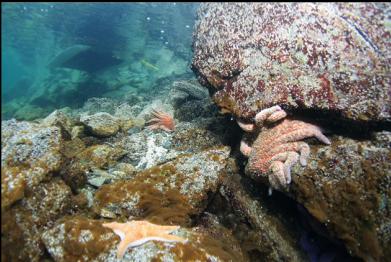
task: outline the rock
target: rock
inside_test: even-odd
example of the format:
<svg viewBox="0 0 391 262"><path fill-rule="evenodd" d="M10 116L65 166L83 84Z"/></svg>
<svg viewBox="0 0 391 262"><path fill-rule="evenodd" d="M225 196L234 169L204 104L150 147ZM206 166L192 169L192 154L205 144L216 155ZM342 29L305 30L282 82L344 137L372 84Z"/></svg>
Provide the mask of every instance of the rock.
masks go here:
<svg viewBox="0 0 391 262"><path fill-rule="evenodd" d="M80 217L72 217L68 219L61 221L51 229L46 231L42 236L43 241L47 249L55 261L74 261L78 260L97 261L118 261L117 257L117 250L120 239L112 230L102 226L106 221L93 220ZM237 243L228 231L220 228L222 231L219 236L224 235L224 239L220 240L210 235L211 230L206 230L202 228L185 228L181 227L172 234L188 239L187 243L172 242L150 241L136 247L128 248L123 257L123 261L138 261L143 262L159 260L166 261L246 261Z"/></svg>
<svg viewBox="0 0 391 262"><path fill-rule="evenodd" d="M113 146L104 144L102 145L95 145L85 148L81 147L77 150L81 151L75 153L72 158L63 168L60 173L65 182L74 190L77 190L81 187L87 182L88 178L92 179L95 173L97 173L102 169L107 169L112 166L116 165L116 161L124 155L125 151L119 146ZM75 150L78 147L74 146Z"/></svg>
<svg viewBox="0 0 391 262"><path fill-rule="evenodd" d="M144 129L140 132L132 134L123 138L119 143L124 147L127 153L123 161L131 163L136 169L141 170L172 160L180 154L185 153L192 153L214 146L222 144L217 134L207 129L207 126L213 124L209 120L202 119L204 120L193 123L177 123L175 132L169 133L163 131L157 132Z"/></svg>
<svg viewBox="0 0 391 262"><path fill-rule="evenodd" d="M209 99L205 99L201 100L192 100L185 102L179 107L175 110L175 114L174 117L179 121L186 121L190 122L195 120L197 118L203 118L214 117L219 113L216 105L212 103L213 102Z"/></svg>
<svg viewBox="0 0 391 262"><path fill-rule="evenodd" d="M202 100L210 97L206 89L201 86L196 80L180 80L172 83L172 86L169 93L169 97L174 107L177 108L186 101L191 100Z"/></svg>
<svg viewBox="0 0 391 262"><path fill-rule="evenodd" d="M64 113L58 110L53 111L51 114L41 121L41 125L46 126L56 126L64 130L70 134L72 133L72 128L75 122Z"/></svg>
<svg viewBox="0 0 391 262"><path fill-rule="evenodd" d="M303 167L297 164L292 167L292 184L284 192L305 206L310 213L319 221L325 225L332 235L342 240L350 254L361 258L367 261L381 261L391 256L389 247L391 243L389 226L390 222L391 203L387 200L391 198L391 145L391 132L384 131L374 133L371 140L357 140L340 136L332 137L330 146L318 145L312 145L307 166ZM249 175L268 184L266 174L256 177Z"/></svg>
<svg viewBox="0 0 391 262"><path fill-rule="evenodd" d="M147 129L143 129L141 132L135 133L123 138L120 143L126 151L125 161L131 164L138 170L142 170L153 166L173 159L179 155L179 151L171 150L171 140L172 134L164 132L155 133Z"/></svg>
<svg viewBox="0 0 391 262"><path fill-rule="evenodd" d="M60 152L61 148L62 138L59 127L43 127L37 124L26 122L18 122L14 120L2 121L2 132L1 136L2 140L1 177L1 196L2 210L8 207L18 200L22 198L26 189L33 190L41 182L50 178L51 174L59 170L63 160Z"/></svg>
<svg viewBox="0 0 391 262"><path fill-rule="evenodd" d="M110 98L102 97L94 97L90 98L86 101L81 109L81 112L88 112L88 114L93 114L101 112L105 112L112 115L114 114L118 105L118 102Z"/></svg>
<svg viewBox="0 0 391 262"><path fill-rule="evenodd" d="M86 127L82 126L76 125L78 126L74 126L71 131L71 139L79 138L83 138L85 135L85 128Z"/></svg>
<svg viewBox="0 0 391 262"><path fill-rule="evenodd" d="M298 245L299 236L290 226L291 221L286 221L270 209L266 203L270 201L264 198L255 198L251 196L248 189L241 184L239 175L233 175L228 178L223 179L219 192L226 202L218 202L216 209L223 209L220 207L224 205L223 214L219 216L224 220L234 220L231 222L235 235L242 244L242 248L248 252L257 254L262 253L263 257L262 260L269 261L307 261L305 254ZM233 214L225 214L229 209L237 217L233 219L229 217ZM254 260L258 257L249 257Z"/></svg>
<svg viewBox="0 0 391 262"><path fill-rule="evenodd" d="M77 45L74 45L63 50L52 59L49 63L48 67L52 68L59 67L63 66L65 63L77 55L91 48L91 46L83 45L79 45L81 44Z"/></svg>
<svg viewBox="0 0 391 262"><path fill-rule="evenodd" d="M146 218L151 221L166 223L168 222L183 225L189 223L189 215L196 214L205 207L208 194L215 192L224 174L224 170L229 153L228 147L216 147L191 155L186 155L179 157L172 161L162 165L150 168L135 175L133 179L120 181L108 185L104 185L95 193L95 212L101 216L114 215L121 217L126 217L133 216L142 218Z"/></svg>
<svg viewBox="0 0 391 262"><path fill-rule="evenodd" d="M40 106L28 104L25 104L20 107L17 108L13 114L13 118L14 117L18 120L23 120L30 121L38 119L44 117L48 114L49 114L52 109L53 108L45 108Z"/></svg>
<svg viewBox="0 0 391 262"><path fill-rule="evenodd" d="M80 119L81 122L86 125L86 126L92 133L93 134L99 137L105 137L114 135L119 131L120 127L120 121L116 118L107 113L101 112L93 115L87 116L83 115Z"/></svg>
<svg viewBox="0 0 391 262"><path fill-rule="evenodd" d="M51 227L57 219L67 213L71 206L72 202L72 193L70 189L64 182L59 179L55 179L47 183L40 183L32 192L19 203L10 209L2 213L1 217L2 221L1 225L2 237L2 261L42 261L42 257L44 253L44 247L41 241L41 234L46 227Z"/></svg>
<svg viewBox="0 0 391 262"><path fill-rule="evenodd" d="M109 184L113 182L118 180L129 179L133 177L136 172L136 170L131 164L125 163L118 163L118 164L110 168L106 171L106 170L90 168L90 171L86 173L88 183L96 187L99 187L104 184Z"/></svg>
<svg viewBox="0 0 391 262"><path fill-rule="evenodd" d="M240 118L248 120L261 110L276 105L282 106L289 111L310 109L314 111L322 111L351 120L370 121L391 121L391 76L390 72L391 50L389 19L387 15L391 8L389 3L265 3L205 3L200 6L193 42L194 52L192 65L194 71L198 74L202 84L208 86L215 102L221 107L223 112L229 112Z"/></svg>

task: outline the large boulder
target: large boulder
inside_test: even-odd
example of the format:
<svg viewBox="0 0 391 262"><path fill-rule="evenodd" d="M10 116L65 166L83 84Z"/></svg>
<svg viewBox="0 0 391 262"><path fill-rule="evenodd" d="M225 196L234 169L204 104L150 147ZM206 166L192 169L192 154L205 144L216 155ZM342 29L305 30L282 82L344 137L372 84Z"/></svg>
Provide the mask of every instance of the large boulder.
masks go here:
<svg viewBox="0 0 391 262"><path fill-rule="evenodd" d="M19 122L14 119L7 121L2 121L1 146L2 144L1 169L1 199L2 209L7 208L15 202L23 197L26 190L33 190L40 182L51 179L51 174L59 170L63 160L61 153L61 145L63 140L60 128L51 126L41 126L37 124L23 121Z"/></svg>
<svg viewBox="0 0 391 262"><path fill-rule="evenodd" d="M359 140L338 136L332 137L330 146L312 144L307 166L303 167L299 164L294 165L292 169L292 182L289 188L282 189L284 193L288 195L305 206L311 215L327 227L328 231L336 238L342 240L350 254L360 257L367 261L383 261L391 256L389 247L391 243L389 227L390 221L391 204L389 200L391 196L391 131L374 132L370 140ZM268 173L258 174L247 172L250 177L268 184Z"/></svg>
<svg viewBox="0 0 391 262"><path fill-rule="evenodd" d="M261 110L278 104L289 110L306 109L326 111L352 120L369 121L391 121L391 83L390 64L391 60L390 21L388 14L391 10L391 4L385 3L210 3L200 5L193 41L194 53L192 66L203 84L208 86L213 95L213 99L225 112L229 112L240 118L248 120Z"/></svg>

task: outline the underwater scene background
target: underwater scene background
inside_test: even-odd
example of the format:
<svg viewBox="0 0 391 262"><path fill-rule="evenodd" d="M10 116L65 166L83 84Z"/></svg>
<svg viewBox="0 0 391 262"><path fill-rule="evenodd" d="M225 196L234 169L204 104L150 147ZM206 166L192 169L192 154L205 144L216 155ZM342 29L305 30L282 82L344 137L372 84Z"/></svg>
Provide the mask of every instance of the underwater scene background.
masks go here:
<svg viewBox="0 0 391 262"><path fill-rule="evenodd" d="M320 262L343 261L391 261L391 3L257 3L76 3L2 3L1 244L1 261L275 261Z"/></svg>
<svg viewBox="0 0 391 262"><path fill-rule="evenodd" d="M94 96L119 97L132 89L142 94L146 90L152 90L159 87L159 81L166 79L173 79L183 76L191 77L190 63L192 54L191 49L191 40L197 4L177 3L162 4L154 3L115 4L73 3L36 3L4 3L2 7L2 118L32 119L45 116L56 108L81 106L89 98Z"/></svg>

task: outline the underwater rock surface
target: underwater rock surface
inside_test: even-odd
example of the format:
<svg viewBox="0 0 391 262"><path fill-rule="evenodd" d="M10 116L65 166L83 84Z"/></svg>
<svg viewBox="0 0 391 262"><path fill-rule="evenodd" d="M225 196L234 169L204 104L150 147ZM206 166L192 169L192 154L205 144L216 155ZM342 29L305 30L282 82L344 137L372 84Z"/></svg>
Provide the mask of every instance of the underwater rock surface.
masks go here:
<svg viewBox="0 0 391 262"><path fill-rule="evenodd" d="M366 121L391 121L391 76L390 72L391 56L391 33L389 13L391 9L391 5L386 3L265 3L207 3L200 6L193 42L194 52L192 65L194 70L198 74L202 84L208 86L216 103L221 107L223 112L228 112L239 118L248 120L261 110L278 104L288 111L303 109L329 111L348 119Z"/></svg>
<svg viewBox="0 0 391 262"><path fill-rule="evenodd" d="M162 224L175 224L181 226L177 233L188 239L188 243L171 243L152 241L135 248L129 248L124 258L129 261L180 260L247 261L246 254L241 251L241 247L230 231L219 223L213 216L207 217L204 212L210 200L210 196L216 194L223 177L228 176L227 167L231 148L222 144L223 127L214 126L224 119L217 115L216 107L212 106L207 118L199 116L188 122L177 121L177 129L172 134L159 130L148 130L143 123L151 117L150 111L158 105L168 108L180 116L189 112L181 112L169 94L177 92L171 83L157 96L150 96L146 102L140 101L129 105L125 97L123 101L101 98L90 99L81 109L64 108L53 112L44 119L34 122L10 120L2 122L2 247L2 261L41 261L45 259L57 261L79 260L94 261L116 261L119 238L110 230L100 225L108 220L122 222L143 219ZM204 97L193 95L180 103L185 104L195 100L211 101L204 91ZM183 84L182 90L198 84L193 80L178 82ZM103 133L91 132L93 128L106 131L114 126L116 131ZM103 115L116 120L117 125L98 117ZM124 121L135 123L124 128ZM88 121L95 117L100 121Z"/></svg>
<svg viewBox="0 0 391 262"><path fill-rule="evenodd" d="M189 239L187 243L171 243L151 241L143 245L128 249L123 258L126 261L218 261L245 261L238 244L228 230L224 229L218 225L213 225L208 228L200 227L188 229L189 228L181 228L175 231L174 235ZM118 261L116 256L119 239L111 230L101 226L107 221L88 219L81 217L72 217L64 221L60 221L51 229L47 231L42 235L43 241L49 252L56 261L74 261L78 260L89 261ZM216 229L225 239L220 242L214 238Z"/></svg>
<svg viewBox="0 0 391 262"><path fill-rule="evenodd" d="M6 208L23 197L26 189L33 190L40 183L45 180L50 179L51 174L59 170L63 160L60 152L62 140L61 132L58 127L45 127L35 123L25 122L18 122L14 120L2 121L1 131L2 153L1 163L2 167L1 176L1 183L2 187L1 194L1 202L2 210Z"/></svg>
<svg viewBox="0 0 391 262"><path fill-rule="evenodd" d="M391 206L389 202L391 183L390 125L391 119L391 81L390 66L391 62L390 21L389 13L391 5L386 3L274 3L267 4L246 3L205 3L200 6L193 42L194 52L192 65L199 78L200 83L209 89L213 101L220 107L222 112L232 114L246 128L248 123L254 123L254 116L262 110L278 105L294 119L302 121L310 116L309 122L319 125L331 141L331 145L319 145L309 138L310 152L307 166L302 167L299 163L292 166L292 183L281 191L305 206L316 219L326 226L333 238L342 240L350 254L368 261L380 261L389 259L390 233L390 216ZM246 175L269 186L269 172L251 172L247 163ZM253 139L282 123L277 121L253 128ZM232 193L228 199L232 202L238 202L238 195ZM298 134L294 141L303 139Z"/></svg>

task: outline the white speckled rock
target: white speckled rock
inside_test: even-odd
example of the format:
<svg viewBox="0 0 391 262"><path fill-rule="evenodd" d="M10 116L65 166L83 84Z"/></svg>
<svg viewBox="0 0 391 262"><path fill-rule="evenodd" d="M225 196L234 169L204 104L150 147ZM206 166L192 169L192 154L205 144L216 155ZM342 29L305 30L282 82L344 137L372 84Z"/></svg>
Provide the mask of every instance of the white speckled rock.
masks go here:
<svg viewBox="0 0 391 262"><path fill-rule="evenodd" d="M2 130L1 137L2 151L1 162L2 166L1 177L1 198L2 208L6 208L17 200L23 197L26 187L32 189L51 174L59 169L62 162L62 156L60 151L62 140L60 129L57 127L43 127L34 123L24 122L19 122L14 119L7 121L2 121Z"/></svg>
<svg viewBox="0 0 391 262"><path fill-rule="evenodd" d="M82 115L80 119L81 122L86 125L89 130L95 135L101 137L106 137L114 135L119 131L120 127L120 121L116 118L109 114L104 112L100 112L93 115L88 116Z"/></svg>

